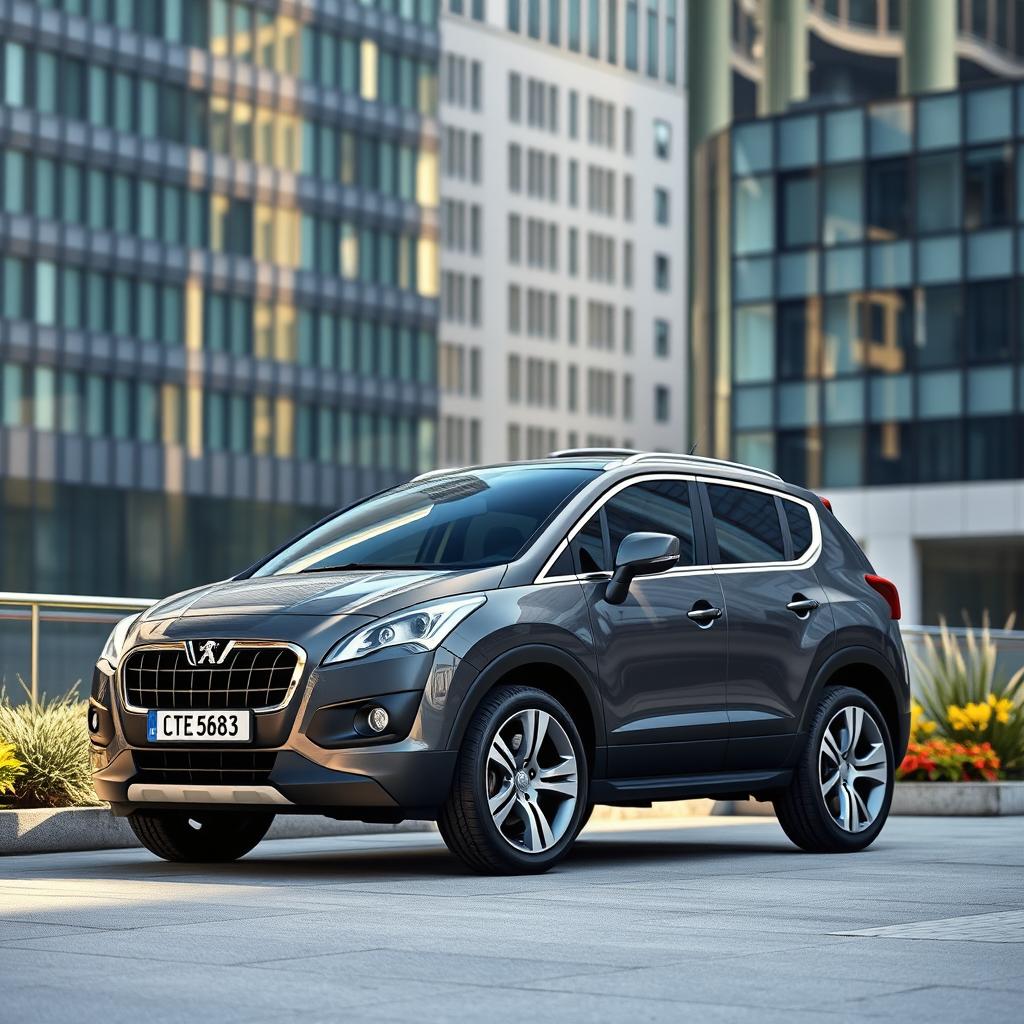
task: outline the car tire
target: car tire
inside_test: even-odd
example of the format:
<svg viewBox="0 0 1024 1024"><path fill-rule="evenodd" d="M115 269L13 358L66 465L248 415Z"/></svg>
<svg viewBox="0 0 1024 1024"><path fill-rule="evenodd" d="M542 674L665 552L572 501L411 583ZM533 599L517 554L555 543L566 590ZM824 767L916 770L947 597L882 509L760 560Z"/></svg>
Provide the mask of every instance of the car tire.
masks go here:
<svg viewBox="0 0 1024 1024"><path fill-rule="evenodd" d="M486 696L470 722L460 750L452 788L439 817L439 830L448 848L470 868L482 874L523 874L545 872L561 860L572 846L588 806L589 773L584 747L572 718L557 700L539 689L515 685L501 687Z"/></svg>
<svg viewBox="0 0 1024 1024"><path fill-rule="evenodd" d="M826 688L813 715L805 747L796 766L790 786L773 800L776 815L787 836L804 851L818 853L843 853L864 850L877 838L888 816L893 794L895 762L891 738L884 718L875 703L862 692L846 686Z"/></svg>
<svg viewBox="0 0 1024 1024"><path fill-rule="evenodd" d="M234 861L248 853L264 838L274 819L274 815L260 812L188 811L137 811L128 818L129 826L146 849L167 861L193 863L220 863Z"/></svg>

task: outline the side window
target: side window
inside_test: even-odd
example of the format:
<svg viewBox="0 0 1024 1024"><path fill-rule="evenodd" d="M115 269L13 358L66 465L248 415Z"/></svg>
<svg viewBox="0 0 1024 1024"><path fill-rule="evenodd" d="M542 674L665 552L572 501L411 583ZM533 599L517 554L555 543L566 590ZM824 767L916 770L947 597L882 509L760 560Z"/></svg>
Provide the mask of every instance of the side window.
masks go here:
<svg viewBox="0 0 1024 1024"><path fill-rule="evenodd" d="M572 546L579 568L579 572L584 574L603 571L609 568L606 557L601 525L601 514L597 513L591 517L589 521L575 537Z"/></svg>
<svg viewBox="0 0 1024 1024"><path fill-rule="evenodd" d="M684 480L660 480L637 484L626 488L606 503L605 508L613 557L624 537L633 532L656 532L678 536L680 543L680 565L693 565L695 560L694 525L689 500L689 484Z"/></svg>
<svg viewBox="0 0 1024 1024"><path fill-rule="evenodd" d="M793 548L793 557L797 559L803 556L810 547L812 536L812 528L810 514L806 507L795 502L783 499L783 505L791 537Z"/></svg>
<svg viewBox="0 0 1024 1024"><path fill-rule="evenodd" d="M714 518L715 532L718 541L720 563L757 563L785 560L785 551L781 523L773 494L725 485L708 485L707 489Z"/></svg>
<svg viewBox="0 0 1024 1024"><path fill-rule="evenodd" d="M557 559L547 575L551 577L573 575L578 572L584 574L601 571L607 568L605 556L601 524L601 513L597 512L591 518Z"/></svg>

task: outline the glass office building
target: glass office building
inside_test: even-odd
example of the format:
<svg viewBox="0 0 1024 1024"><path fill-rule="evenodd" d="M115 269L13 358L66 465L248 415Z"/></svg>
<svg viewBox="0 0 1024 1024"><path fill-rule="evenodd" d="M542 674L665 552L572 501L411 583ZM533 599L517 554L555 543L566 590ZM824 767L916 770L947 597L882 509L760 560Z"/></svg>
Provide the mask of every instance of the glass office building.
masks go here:
<svg viewBox="0 0 1024 1024"><path fill-rule="evenodd" d="M1024 91L1011 83L853 106L801 111L737 124L705 142L696 155L695 174L711 199L695 225L695 300L693 360L693 437L703 433L707 452L768 467L811 488L851 489L851 510L867 534L893 535L901 526L880 521L885 489L901 489L907 517L908 544L921 519L913 502L932 501L944 517L915 556L923 580L915 606L923 620L988 607L997 616L1021 604L1024 581L1016 569L1020 530L1012 522L1018 487L971 488L1024 478L1022 343L1024 324ZM951 567L969 560L1003 563L995 578L954 587ZM970 536L979 521L962 523L973 494L986 495L988 539ZM943 528L960 546L942 545ZM955 492L931 485L962 484Z"/></svg>
<svg viewBox="0 0 1024 1024"><path fill-rule="evenodd" d="M1015 88L1003 86L737 124L726 142L711 142L705 157L729 160L727 208L730 282L708 282L730 293L731 351L712 348L703 402L720 401L716 442L743 460L772 465L785 476L816 488L977 479L1009 479L1019 476L1020 359L1017 268L1024 200L1017 204L1018 144Z"/></svg>
<svg viewBox="0 0 1024 1024"><path fill-rule="evenodd" d="M34 3L4 0L0 10L0 569L2 590L154 596L229 574L322 513L432 466L435 460L438 182L437 69L439 42L435 0L252 0L52 0Z"/></svg>

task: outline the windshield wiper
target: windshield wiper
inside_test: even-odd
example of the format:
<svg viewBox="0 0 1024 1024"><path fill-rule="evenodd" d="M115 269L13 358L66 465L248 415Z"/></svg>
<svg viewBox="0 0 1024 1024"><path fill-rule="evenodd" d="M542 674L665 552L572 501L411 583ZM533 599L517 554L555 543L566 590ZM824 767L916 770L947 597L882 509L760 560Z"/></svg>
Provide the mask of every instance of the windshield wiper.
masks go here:
<svg viewBox="0 0 1024 1024"><path fill-rule="evenodd" d="M335 572L357 570L394 570L428 568L424 566L393 564L352 562L352 563L335 564L322 566L312 566L298 571L301 574L327 572Z"/></svg>

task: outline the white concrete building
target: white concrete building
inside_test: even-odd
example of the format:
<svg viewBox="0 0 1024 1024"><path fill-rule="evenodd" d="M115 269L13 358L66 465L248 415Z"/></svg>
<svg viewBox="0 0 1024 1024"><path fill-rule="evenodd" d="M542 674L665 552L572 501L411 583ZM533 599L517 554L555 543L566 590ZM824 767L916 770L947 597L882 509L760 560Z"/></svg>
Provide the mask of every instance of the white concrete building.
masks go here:
<svg viewBox="0 0 1024 1024"><path fill-rule="evenodd" d="M608 445L677 450L686 443L686 111L682 66L682 11L673 0L527 0L449 0L442 12L441 118L443 125L441 194L442 268L439 376L441 391L438 455L442 466L534 457L565 446Z"/></svg>

